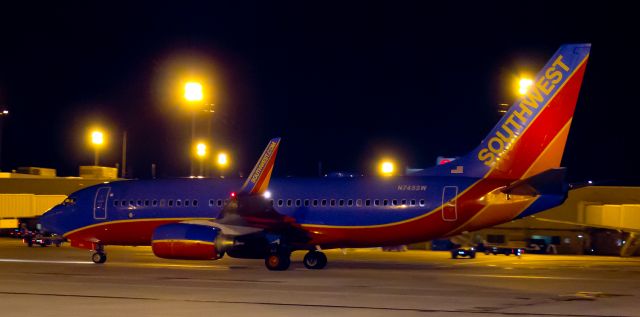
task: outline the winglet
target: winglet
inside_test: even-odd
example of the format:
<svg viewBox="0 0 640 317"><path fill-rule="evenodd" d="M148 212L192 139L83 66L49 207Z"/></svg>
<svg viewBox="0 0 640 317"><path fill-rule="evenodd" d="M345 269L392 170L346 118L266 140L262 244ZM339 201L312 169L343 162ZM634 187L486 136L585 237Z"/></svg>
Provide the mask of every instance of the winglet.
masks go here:
<svg viewBox="0 0 640 317"><path fill-rule="evenodd" d="M241 188L239 193L250 195L261 194L265 192L268 186L274 165L277 152L281 139L282 138L273 138L268 144L257 163Z"/></svg>

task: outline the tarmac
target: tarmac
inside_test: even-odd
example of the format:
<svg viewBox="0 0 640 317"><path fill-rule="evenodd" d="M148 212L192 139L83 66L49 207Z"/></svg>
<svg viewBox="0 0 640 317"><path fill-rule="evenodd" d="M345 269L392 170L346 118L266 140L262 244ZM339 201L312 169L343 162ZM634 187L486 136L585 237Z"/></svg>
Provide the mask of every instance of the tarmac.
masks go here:
<svg viewBox="0 0 640 317"><path fill-rule="evenodd" d="M0 316L251 316L501 316L640 316L640 258L628 258L597 256L539 255L526 254L521 257L479 254L475 259L451 259L448 252L421 251L385 252L378 249L326 250L329 262L325 270L307 270L301 263L304 252L294 253L289 271L273 272L266 269L262 260L235 259L227 257L217 261L180 261L155 258L149 247L106 247L108 262L102 265L91 263L89 251L67 247L27 247L18 240L0 237Z"/></svg>

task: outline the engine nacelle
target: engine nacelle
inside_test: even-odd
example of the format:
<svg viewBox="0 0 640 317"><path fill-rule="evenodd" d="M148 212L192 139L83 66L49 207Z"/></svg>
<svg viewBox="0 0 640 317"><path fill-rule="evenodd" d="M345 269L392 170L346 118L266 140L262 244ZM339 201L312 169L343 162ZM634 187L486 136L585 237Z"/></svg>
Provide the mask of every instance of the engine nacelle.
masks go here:
<svg viewBox="0 0 640 317"><path fill-rule="evenodd" d="M212 260L219 259L222 255L222 253L217 245L216 241L220 235L221 230L219 228L194 224L178 223L161 225L155 229L152 238L152 249L155 255L161 258L174 259L203 260Z"/></svg>

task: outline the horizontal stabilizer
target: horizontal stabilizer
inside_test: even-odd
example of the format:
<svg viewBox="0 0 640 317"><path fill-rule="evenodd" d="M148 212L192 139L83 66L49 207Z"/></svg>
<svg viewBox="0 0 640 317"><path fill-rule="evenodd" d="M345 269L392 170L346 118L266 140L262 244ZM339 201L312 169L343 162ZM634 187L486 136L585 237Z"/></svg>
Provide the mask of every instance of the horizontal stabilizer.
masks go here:
<svg viewBox="0 0 640 317"><path fill-rule="evenodd" d="M506 194L517 195L535 196L543 194L557 194L561 195L566 193L568 189L568 185L565 181L566 172L566 168L553 168L525 179L514 182L501 191Z"/></svg>

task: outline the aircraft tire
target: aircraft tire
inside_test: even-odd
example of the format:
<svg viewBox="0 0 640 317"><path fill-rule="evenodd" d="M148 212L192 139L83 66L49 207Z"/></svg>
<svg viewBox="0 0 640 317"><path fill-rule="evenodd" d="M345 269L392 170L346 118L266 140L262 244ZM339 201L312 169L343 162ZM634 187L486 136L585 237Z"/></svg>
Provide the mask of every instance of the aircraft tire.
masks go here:
<svg viewBox="0 0 640 317"><path fill-rule="evenodd" d="M98 252L92 254L92 261L97 264L102 264L106 262L107 258L106 254Z"/></svg>
<svg viewBox="0 0 640 317"><path fill-rule="evenodd" d="M265 259L265 265L269 270L274 271L283 271L288 269L290 265L290 254L286 252L275 252L269 254Z"/></svg>
<svg viewBox="0 0 640 317"><path fill-rule="evenodd" d="M312 250L307 253L304 257L303 262L304 266L308 269L322 269L326 266L327 262L327 258L325 254L323 252Z"/></svg>

